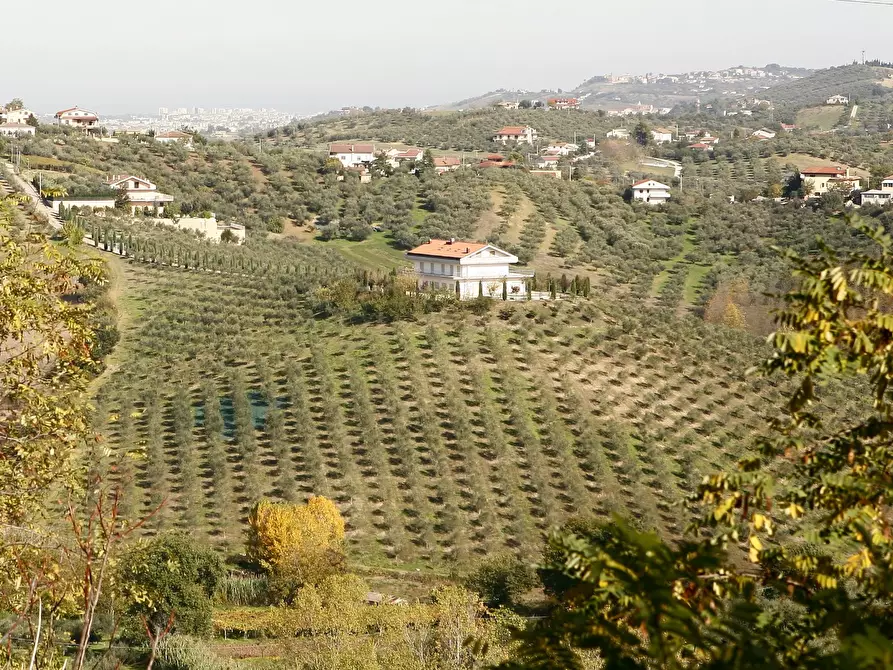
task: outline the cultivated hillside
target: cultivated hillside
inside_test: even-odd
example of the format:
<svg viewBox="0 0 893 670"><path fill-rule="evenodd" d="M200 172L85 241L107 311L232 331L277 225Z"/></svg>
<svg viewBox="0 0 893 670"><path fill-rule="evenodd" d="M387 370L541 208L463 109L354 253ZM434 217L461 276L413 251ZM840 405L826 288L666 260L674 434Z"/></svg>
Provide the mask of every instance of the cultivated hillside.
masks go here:
<svg viewBox="0 0 893 670"><path fill-rule="evenodd" d="M843 95L857 100L884 97L890 94L890 90L883 85L890 77L893 71L887 68L874 67L858 65L848 65L819 71L807 77L767 89L762 96L779 105L785 105L797 108L813 106L824 103L830 96Z"/></svg>

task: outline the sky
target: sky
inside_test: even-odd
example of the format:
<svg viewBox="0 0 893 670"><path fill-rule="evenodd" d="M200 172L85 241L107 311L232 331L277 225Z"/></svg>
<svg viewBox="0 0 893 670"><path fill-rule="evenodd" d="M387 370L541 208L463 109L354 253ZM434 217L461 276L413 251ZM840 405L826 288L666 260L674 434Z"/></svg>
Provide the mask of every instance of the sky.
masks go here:
<svg viewBox="0 0 893 670"><path fill-rule="evenodd" d="M154 0L81 4L64 0L36 0L15 16L34 18L19 29L0 25L0 103L18 96L39 114L79 105L103 115L157 111L158 107L266 107L297 114L310 114L347 106L417 107L460 100L496 89L571 89L592 76L609 73L678 72L770 63L817 68L848 63L862 57L893 60L889 37L893 7L826 0L564 0L558 3L535 0Z"/></svg>

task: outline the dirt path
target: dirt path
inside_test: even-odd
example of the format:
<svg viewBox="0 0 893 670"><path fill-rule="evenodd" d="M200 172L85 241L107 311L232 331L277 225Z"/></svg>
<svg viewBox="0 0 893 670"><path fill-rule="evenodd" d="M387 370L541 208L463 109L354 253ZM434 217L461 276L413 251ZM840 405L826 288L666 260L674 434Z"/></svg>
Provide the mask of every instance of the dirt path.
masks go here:
<svg viewBox="0 0 893 670"><path fill-rule="evenodd" d="M132 314L123 308L122 299L125 289L126 280L121 259L111 254L101 254L92 248L87 255L103 260L108 268L109 287L106 296L113 305L117 319L116 325L120 338L118 343L105 360L105 368L101 374L90 382L89 391L92 396L102 385L106 379L120 369L120 349L127 329L132 321Z"/></svg>

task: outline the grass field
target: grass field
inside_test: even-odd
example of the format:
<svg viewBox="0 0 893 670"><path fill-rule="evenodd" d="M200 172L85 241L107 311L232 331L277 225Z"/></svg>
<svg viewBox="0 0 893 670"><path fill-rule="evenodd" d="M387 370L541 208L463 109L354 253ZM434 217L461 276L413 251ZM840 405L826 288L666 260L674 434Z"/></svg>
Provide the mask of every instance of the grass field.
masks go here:
<svg viewBox="0 0 893 670"><path fill-rule="evenodd" d="M759 358L760 342L742 333L721 332L691 320L675 320L669 312L591 302L510 305L484 318L454 313L430 315L420 322L353 326L309 318L302 304L266 278L233 278L124 263L121 271L122 310L139 314L139 320L127 317L115 364L96 395L97 419L112 449L109 463L129 485L132 515L168 500L150 529L182 527L199 539L238 548L248 507L262 494L294 500L321 493L337 500L346 518L352 555L368 564L439 566L506 549L535 554L545 531L568 516L586 511L605 516L618 510L672 538L681 534L686 520L678 504L703 475L737 457L777 394L771 384L744 379L742 372Z"/></svg>
<svg viewBox="0 0 893 670"><path fill-rule="evenodd" d="M405 258L404 253L391 244L390 235L384 232L374 232L366 240L355 242L344 239L339 239L328 241L321 241L314 238L313 243L336 249L349 260L361 267L372 270L389 269L411 265Z"/></svg>
<svg viewBox="0 0 893 670"><path fill-rule="evenodd" d="M821 106L803 109L798 112L796 118L796 125L805 129L812 129L824 131L829 131L840 121L844 112L849 113L849 108L838 105L832 106Z"/></svg>

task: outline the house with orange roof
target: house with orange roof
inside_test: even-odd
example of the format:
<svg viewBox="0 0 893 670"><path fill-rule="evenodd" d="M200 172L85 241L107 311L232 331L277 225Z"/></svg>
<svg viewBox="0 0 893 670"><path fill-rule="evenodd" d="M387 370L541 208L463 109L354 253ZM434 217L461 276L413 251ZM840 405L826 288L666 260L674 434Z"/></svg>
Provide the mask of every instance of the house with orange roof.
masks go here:
<svg viewBox="0 0 893 670"><path fill-rule="evenodd" d="M494 142L500 143L504 145L509 143L524 144L535 144L538 138L536 130L529 126L507 126L497 131L493 137Z"/></svg>
<svg viewBox="0 0 893 670"><path fill-rule="evenodd" d="M850 168L838 166L815 166L802 169L800 177L802 181L810 183L811 187L810 196L821 196L833 189L841 190L847 194L860 187L861 182L860 178L852 174Z"/></svg>
<svg viewBox="0 0 893 670"><path fill-rule="evenodd" d="M163 215L165 206L174 201L174 197L158 191L156 185L147 179L132 175L112 175L105 180L106 185L113 189L126 191L132 212L139 210L146 212L156 212Z"/></svg>
<svg viewBox="0 0 893 670"><path fill-rule="evenodd" d="M528 282L532 279L532 273L513 272L511 266L518 263L518 258L512 254L489 244L451 239L447 240L433 239L407 252L406 256L413 264L419 288L423 290L437 290L453 292L462 300L474 299L481 296L499 298L505 294L508 299L526 299Z"/></svg>
<svg viewBox="0 0 893 670"><path fill-rule="evenodd" d="M193 137L191 134L185 132L173 130L156 134L154 139L157 142L165 144L174 143L181 143L188 147L192 147Z"/></svg>
<svg viewBox="0 0 893 670"><path fill-rule="evenodd" d="M53 116L58 125L74 127L85 130L89 130L98 126L99 122L99 117L94 113L75 106L75 107L59 111Z"/></svg>
<svg viewBox="0 0 893 670"><path fill-rule="evenodd" d="M441 173L457 170L461 166L461 162L460 158L453 156L434 157L434 166L436 174L443 174Z"/></svg>
<svg viewBox="0 0 893 670"><path fill-rule="evenodd" d="M375 148L374 144L368 143L334 143L329 146L329 150L328 154L330 159L334 158L340 161L342 165L346 168L369 165L375 160Z"/></svg>

